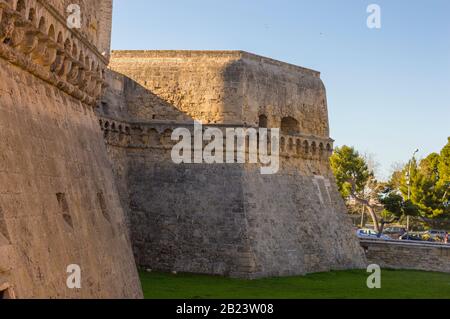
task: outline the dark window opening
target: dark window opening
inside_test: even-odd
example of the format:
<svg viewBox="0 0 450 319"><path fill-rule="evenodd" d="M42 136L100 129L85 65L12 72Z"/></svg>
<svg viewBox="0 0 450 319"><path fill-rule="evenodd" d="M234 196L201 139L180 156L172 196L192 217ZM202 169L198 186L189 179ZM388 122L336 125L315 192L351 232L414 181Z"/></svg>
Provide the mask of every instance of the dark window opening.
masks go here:
<svg viewBox="0 0 450 319"><path fill-rule="evenodd" d="M15 295L12 288L9 284L3 284L5 285L0 285L0 300L13 299L15 299Z"/></svg>
<svg viewBox="0 0 450 319"><path fill-rule="evenodd" d="M30 22L34 22L36 14L35 9L33 8L31 8L29 12L28 19Z"/></svg>
<svg viewBox="0 0 450 319"><path fill-rule="evenodd" d="M43 31L41 32L46 33L46 21L44 17L41 17L40 21L39 22L39 27L38 27L40 31Z"/></svg>
<svg viewBox="0 0 450 319"><path fill-rule="evenodd" d="M294 135L299 133L299 124L297 120L291 117L286 117L282 119L281 124L281 130L282 134Z"/></svg>
<svg viewBox="0 0 450 319"><path fill-rule="evenodd" d="M264 115L260 115L259 118L259 127L262 128L267 128L268 126L268 121L267 116Z"/></svg>
<svg viewBox="0 0 450 319"><path fill-rule="evenodd" d="M72 228L73 228L73 223L72 218L69 211L69 208L65 193L57 193L56 195L58 202L60 211L65 222Z"/></svg>
<svg viewBox="0 0 450 319"><path fill-rule="evenodd" d="M102 110L105 115L109 115L110 114L109 107L108 103L103 101L101 103Z"/></svg>
<svg viewBox="0 0 450 319"><path fill-rule="evenodd" d="M69 210L69 209L66 197L64 193L58 193L56 194L58 202L58 203L62 212L68 212Z"/></svg>
<svg viewBox="0 0 450 319"><path fill-rule="evenodd" d="M16 11L23 15L25 14L26 10L26 6L24 0L18 0L16 7Z"/></svg>

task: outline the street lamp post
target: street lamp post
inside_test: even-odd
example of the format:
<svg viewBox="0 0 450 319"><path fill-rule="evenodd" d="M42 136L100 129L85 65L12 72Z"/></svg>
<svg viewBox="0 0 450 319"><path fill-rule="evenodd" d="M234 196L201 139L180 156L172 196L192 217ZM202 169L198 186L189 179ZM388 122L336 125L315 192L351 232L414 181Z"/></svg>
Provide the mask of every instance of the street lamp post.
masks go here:
<svg viewBox="0 0 450 319"><path fill-rule="evenodd" d="M419 151L419 149L416 149L413 154L412 157L409 162L409 166L407 176L408 194L408 200L410 200L411 192L411 168L412 162L415 157L416 153L420 152ZM407 225L406 227L408 232L409 232L410 226L410 217L408 214L407 219Z"/></svg>

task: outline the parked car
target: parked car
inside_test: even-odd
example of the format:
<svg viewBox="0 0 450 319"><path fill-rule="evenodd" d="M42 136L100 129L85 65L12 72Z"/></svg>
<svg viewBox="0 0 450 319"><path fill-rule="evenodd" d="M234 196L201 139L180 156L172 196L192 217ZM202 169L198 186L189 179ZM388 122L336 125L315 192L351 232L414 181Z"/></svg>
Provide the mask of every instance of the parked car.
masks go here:
<svg viewBox="0 0 450 319"><path fill-rule="evenodd" d="M447 231L443 230L429 230L424 233L424 237L425 237L428 239L432 239L433 241L437 241L442 242L445 240L447 233Z"/></svg>
<svg viewBox="0 0 450 319"><path fill-rule="evenodd" d="M390 237L383 234L382 233L380 237L378 237L378 233L374 230L370 229L358 229L356 233L359 238L367 238L376 239L391 240L391 238Z"/></svg>
<svg viewBox="0 0 450 319"><path fill-rule="evenodd" d="M425 241L421 238L423 237L419 234L411 233L406 233L399 237L399 240L419 241Z"/></svg>
<svg viewBox="0 0 450 319"><path fill-rule="evenodd" d="M403 235L398 239L403 240L422 241L433 242L437 241L428 235L429 234L423 233L414 233L410 232Z"/></svg>
<svg viewBox="0 0 450 319"><path fill-rule="evenodd" d="M392 239L394 239L396 240L406 233L406 228L399 226L394 226L390 227L387 227L382 233L388 236Z"/></svg>

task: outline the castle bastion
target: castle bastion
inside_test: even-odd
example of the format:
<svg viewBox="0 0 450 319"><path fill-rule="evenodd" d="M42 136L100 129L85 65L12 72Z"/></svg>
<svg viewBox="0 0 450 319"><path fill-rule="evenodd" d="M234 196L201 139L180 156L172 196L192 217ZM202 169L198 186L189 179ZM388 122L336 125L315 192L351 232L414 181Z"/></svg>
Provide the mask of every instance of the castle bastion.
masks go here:
<svg viewBox="0 0 450 319"><path fill-rule="evenodd" d="M109 70L106 75L108 88L103 96L98 112L115 177L127 215L135 257L139 265L154 269L213 274L247 278L300 274L337 269L359 268L365 265L364 255L347 216L345 206L335 184L328 160L333 148L333 141L329 136L328 115L325 89L318 72L241 51L113 51ZM261 175L258 164L241 163L227 164L175 164L171 158L171 150L176 142L171 140L172 131L181 126L192 130L194 119L209 127L280 128L280 170L274 175Z"/></svg>

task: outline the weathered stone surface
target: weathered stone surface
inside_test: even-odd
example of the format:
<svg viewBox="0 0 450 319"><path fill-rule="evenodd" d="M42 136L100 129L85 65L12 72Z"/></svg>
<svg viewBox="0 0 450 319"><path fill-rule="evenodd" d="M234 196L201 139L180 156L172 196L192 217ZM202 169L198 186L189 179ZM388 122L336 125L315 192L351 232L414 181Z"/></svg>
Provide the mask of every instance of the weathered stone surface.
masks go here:
<svg viewBox="0 0 450 319"><path fill-rule="evenodd" d="M325 89L318 72L241 51L113 51L110 65L113 71L126 75L129 79L112 81L115 88L123 86L128 114L135 121L161 120L182 121L195 119L207 123L244 124L257 127L260 115L265 114L268 118L268 127L280 127L282 118L291 116L300 123L302 133L328 137L328 119Z"/></svg>
<svg viewBox="0 0 450 319"><path fill-rule="evenodd" d="M421 270L428 271L445 272L450 273L450 247L442 244L400 242L373 240L361 240L361 245L365 251L368 264L376 264L383 268Z"/></svg>
<svg viewBox="0 0 450 319"><path fill-rule="evenodd" d="M109 60L98 51L109 49L111 1L78 1L13 0L0 3L0 287L7 287L19 298L134 298L142 296L124 216L96 116L92 107L100 95L103 83L102 72ZM84 9L90 8L89 19L103 21L96 30L85 27L79 31L68 29L65 23L65 5L69 3L80 3ZM74 263L81 267L81 289L69 289L66 284L67 267Z"/></svg>
<svg viewBox="0 0 450 319"><path fill-rule="evenodd" d="M121 51L112 53L111 66L114 72L107 75L109 85L100 110L101 124L119 187L128 192L123 198L123 204L127 202L131 236L138 264L156 269L207 273L252 278L265 276L290 275L335 269L364 267L364 256L347 216L345 207L335 185L328 161L333 142L329 137L326 93L318 72L238 51ZM193 119L218 127L229 126L258 127L262 116L266 116L268 127L281 127L283 132L281 139L281 168L277 174L261 176L258 164L175 164L171 161L170 152L174 142L170 140L171 132L178 127L192 128Z"/></svg>

